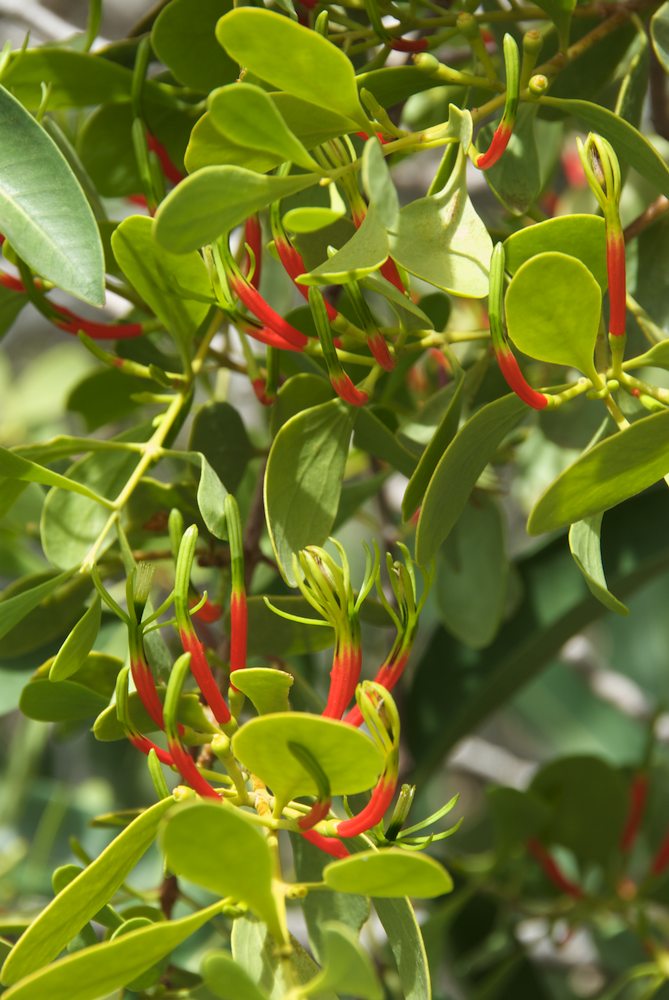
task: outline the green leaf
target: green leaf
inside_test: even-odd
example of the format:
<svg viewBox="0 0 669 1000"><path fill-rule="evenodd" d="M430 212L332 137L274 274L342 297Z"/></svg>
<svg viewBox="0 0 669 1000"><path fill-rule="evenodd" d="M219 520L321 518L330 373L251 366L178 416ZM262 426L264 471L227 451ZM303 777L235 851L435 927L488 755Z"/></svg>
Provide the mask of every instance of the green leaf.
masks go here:
<svg viewBox="0 0 669 1000"><path fill-rule="evenodd" d="M576 5L576 0L537 0L537 5L547 13L557 28L559 37L561 50L565 51L569 45L569 32L572 15Z"/></svg>
<svg viewBox="0 0 669 1000"><path fill-rule="evenodd" d="M213 117L209 112L205 112L192 129L184 158L185 166L190 174L205 167L222 164L235 165L261 173L268 171L280 162L275 155L241 145L235 142L215 126Z"/></svg>
<svg viewBox="0 0 669 1000"><path fill-rule="evenodd" d="M408 271L438 288L464 297L481 298L488 293L488 267L492 251L492 241L485 226L475 211L467 194L466 179L466 158L460 149L458 161L445 187L440 193L413 201L400 211L398 231L391 240L391 253L394 259Z"/></svg>
<svg viewBox="0 0 669 1000"><path fill-rule="evenodd" d="M287 421L279 431L270 450L264 484L267 525L279 568L288 582L293 583L292 555L310 544L322 545L330 533L336 515L350 439L356 416L352 409L338 400L332 400L301 412Z"/></svg>
<svg viewBox="0 0 669 1000"><path fill-rule="evenodd" d="M430 976L424 942L413 908L408 899L385 899L375 898L374 907L388 938L388 943L396 964L404 1000L431 1000L432 995Z"/></svg>
<svg viewBox="0 0 669 1000"><path fill-rule="evenodd" d="M305 713L276 713L247 721L233 738L233 751L245 767L262 779L281 800L288 801L293 797L305 795L317 795L319 791L311 775L288 747L291 742L298 743L308 751L327 775L333 795L350 794L367 790L375 784L383 767L383 756L373 742L357 729L339 721Z"/></svg>
<svg viewBox="0 0 669 1000"><path fill-rule="evenodd" d="M75 569L70 569L26 590L23 590L14 596L5 596L5 591L0 602L0 638L3 638L32 611L60 589L64 583L72 577Z"/></svg>
<svg viewBox="0 0 669 1000"><path fill-rule="evenodd" d="M33 269L55 285L79 298L97 305L104 304L104 264L102 246L94 216L79 183L61 152L44 130L13 96L0 86L0 210L2 214L2 231L18 254Z"/></svg>
<svg viewBox="0 0 669 1000"><path fill-rule="evenodd" d="M485 172L485 178L493 192L499 200L513 215L523 216L534 203L541 192L542 184L539 159L535 137L535 121L538 110L536 105L521 104L510 140L501 160ZM479 149L486 149L492 137L494 130L493 125L486 125L477 136L477 145Z"/></svg>
<svg viewBox="0 0 669 1000"><path fill-rule="evenodd" d="M658 59L667 74L669 71L669 3L666 2L656 10L651 19L650 25L651 31L651 37L653 48Z"/></svg>
<svg viewBox="0 0 669 1000"><path fill-rule="evenodd" d="M382 151L381 144L375 137L366 142L362 157L362 182L370 204L373 205L383 226L387 229L394 229L397 223L400 208L397 192L392 181L387 163Z"/></svg>
<svg viewBox="0 0 669 1000"><path fill-rule="evenodd" d="M142 190L142 180L131 139L131 129L134 116L130 104L105 104L87 118L77 138L77 149L83 165L100 194L106 197L118 197L134 194Z"/></svg>
<svg viewBox="0 0 669 1000"><path fill-rule="evenodd" d="M209 952L203 959L201 971L205 984L212 993L223 1000L267 1000L265 993L260 990L246 972L232 957L227 951Z"/></svg>
<svg viewBox="0 0 669 1000"><path fill-rule="evenodd" d="M144 216L131 216L119 224L112 237L112 248L116 259L124 274L171 334L184 340L191 338L206 316L214 294L205 263L197 252L177 255L162 249L154 240L154 220ZM198 296L210 301L199 301Z"/></svg>
<svg viewBox="0 0 669 1000"><path fill-rule="evenodd" d="M297 985L303 985L313 978L318 971L318 967L308 953L294 937L290 937L291 952L288 957L281 956L265 925L247 917L241 917L234 921L231 939L233 958L246 972L255 984L266 993L270 1000L284 1000ZM327 990L319 1000L337 1000L336 995Z"/></svg>
<svg viewBox="0 0 669 1000"><path fill-rule="evenodd" d="M219 20L216 31L217 38L228 54L261 79L279 89L325 109L331 110L367 129L367 119L359 103L353 65L345 54L319 34L275 12L254 8L238 8Z"/></svg>
<svg viewBox="0 0 669 1000"><path fill-rule="evenodd" d="M575 367L599 385L599 379L594 364L594 349L599 331L602 300L600 288L592 275L580 260L562 253L549 252L536 255L519 267L508 288L505 299L506 316L509 336L519 350L533 358L555 364Z"/></svg>
<svg viewBox="0 0 669 1000"><path fill-rule="evenodd" d="M44 553L54 565L65 568L80 564L100 535L110 516L109 509L83 495L54 488L47 495L42 511L41 536ZM68 470L69 476L75 481L80 481L86 485L89 495L92 487L95 494L113 496L122 489L137 463L137 455L123 452L98 452L87 456L74 463ZM103 552L114 540L114 534L109 532L97 553Z"/></svg>
<svg viewBox="0 0 669 1000"><path fill-rule="evenodd" d="M210 722L196 692L189 692L181 695L178 706L177 719L180 723L199 733L213 734L218 732L217 728ZM127 735L124 727L119 720L115 703L111 704L102 711L96 719L93 728L94 737L101 742L108 742L125 739ZM129 716L134 726L139 732L146 733L157 731L158 727L146 711L137 693L134 691L129 694L128 703ZM159 698L164 701L165 689L162 685L157 687ZM184 738L188 743L188 733Z"/></svg>
<svg viewBox="0 0 669 1000"><path fill-rule="evenodd" d="M102 56L78 52L53 46L43 46L25 51L16 50L3 79L6 86L22 104L32 110L38 108L42 99L41 83L48 80L51 85L49 100L49 110L79 107L87 107L112 102L129 101L132 87L132 71ZM152 82L147 81L147 89L156 94L157 90Z"/></svg>
<svg viewBox="0 0 669 1000"><path fill-rule="evenodd" d="M67 410L81 415L88 431L96 430L101 426L116 421L136 411L136 402L131 398L134 394L148 389L146 380L126 374L115 368L95 369L75 385L68 396L66 406Z"/></svg>
<svg viewBox="0 0 669 1000"><path fill-rule="evenodd" d="M95 860L60 893L56 896L23 933L2 967L0 981L9 986L52 961L78 932L112 897L155 838L159 823L164 814L175 804L170 797L155 804L130 823ZM26 993L25 996L53 996L47 989L46 993ZM98 993L87 993L86 996L97 997ZM152 958L143 968L153 963Z"/></svg>
<svg viewBox="0 0 669 1000"><path fill-rule="evenodd" d="M244 83L234 83L214 91L210 96L208 103L210 117L213 124L223 135L239 145L255 150L260 150L276 158L276 163L292 162L308 170L319 172L319 165L306 151L304 147L287 126L269 95L259 87Z"/></svg>
<svg viewBox="0 0 669 1000"><path fill-rule="evenodd" d="M323 875L327 885L335 891L344 892L363 893L372 897L391 898L405 896L417 898L432 898L452 891L453 883L449 874L438 862L424 854L410 853L400 848L390 848L379 851L365 851L331 863L325 867Z"/></svg>
<svg viewBox="0 0 669 1000"><path fill-rule="evenodd" d="M370 957L360 946L357 935L347 925L335 922L328 922L323 926L322 951L323 970L302 990L305 996L320 996L323 989L331 989L355 996L361 1000L383 1000L383 991Z"/></svg>
<svg viewBox="0 0 669 1000"><path fill-rule="evenodd" d="M307 174L285 177L268 177L238 166L225 165L205 167L179 184L162 202L155 217L155 236L160 245L176 254L184 254L198 249L230 231L250 216L271 204L275 200L288 197L318 182L318 175Z"/></svg>
<svg viewBox="0 0 669 1000"><path fill-rule="evenodd" d="M606 108L583 100L542 97L540 103L577 119L600 134L610 142L620 159L632 167L662 193L669 197L669 169L663 158L646 138L633 126Z"/></svg>
<svg viewBox="0 0 669 1000"><path fill-rule="evenodd" d="M111 994L128 983L133 982L140 974L170 953L184 940L194 933L220 911L220 904L216 904L182 919L156 923L128 933L113 940L89 947L70 955L45 969L22 980L4 994L10 1000L74 1000L94 1000Z"/></svg>
<svg viewBox="0 0 669 1000"><path fill-rule="evenodd" d="M517 850L526 851L526 843L529 838L536 837L545 827L550 814L545 804L538 796L512 788L498 786L487 789L487 796L495 838L495 849L497 854L504 857Z"/></svg>
<svg viewBox="0 0 669 1000"><path fill-rule="evenodd" d="M244 669L233 671L230 677L231 683L250 699L260 715L278 712L288 712L290 707L288 698L294 679L291 674L279 669L256 667L248 667Z"/></svg>
<svg viewBox="0 0 669 1000"><path fill-rule="evenodd" d="M343 211L325 207L308 207L293 208L285 213L282 220L285 228L292 233L310 233L316 231L332 224L343 217Z"/></svg>
<svg viewBox="0 0 669 1000"><path fill-rule="evenodd" d="M270 415L270 431L273 438L288 420L302 411L331 400L333 396L333 391L327 379L320 375L301 373L291 377L280 387L277 398Z"/></svg>
<svg viewBox="0 0 669 1000"><path fill-rule="evenodd" d="M356 129L358 126L348 118L327 107L319 107L308 99L304 100L289 93L280 92L271 94L272 99L289 128L308 149Z"/></svg>
<svg viewBox="0 0 669 1000"><path fill-rule="evenodd" d="M216 473L210 465L206 457L201 453L194 453L199 455L201 471L197 494L198 507L208 530L217 538L227 538L227 530L224 513L224 503L227 492Z"/></svg>
<svg viewBox="0 0 669 1000"><path fill-rule="evenodd" d="M43 665L22 691L19 706L24 715L38 721L71 722L93 719L106 708L114 691L116 678L124 663L117 658L98 653L90 653L82 667L78 670L74 679L53 682L46 676L54 660L49 660Z"/></svg>
<svg viewBox="0 0 669 1000"><path fill-rule="evenodd" d="M13 658L41 649L45 645L63 637L74 624L81 612L82 607L92 588L91 579L85 574L78 574L68 580L63 581L55 592L45 598L5 634L0 645L0 659ZM20 578L3 592L8 599L52 575L48 573Z"/></svg>
<svg viewBox="0 0 669 1000"><path fill-rule="evenodd" d="M234 493L238 488L255 450L249 438L242 418L237 410L227 402L215 401L202 406L197 412L192 426L189 449L204 454L210 466L228 491Z"/></svg>
<svg viewBox="0 0 669 1000"><path fill-rule="evenodd" d="M388 237L374 206L370 207L360 227L348 241L328 259L307 273L297 279L299 284L312 285L346 284L350 281L362 279L380 267L388 257L389 251Z"/></svg>
<svg viewBox="0 0 669 1000"><path fill-rule="evenodd" d="M225 804L202 801L183 805L168 819L160 838L167 865L172 872L223 897L229 897L246 904L268 925L272 934L280 941L284 936L272 891L274 861L265 835L244 813ZM212 858L219 859L212 865Z"/></svg>
<svg viewBox="0 0 669 1000"><path fill-rule="evenodd" d="M513 275L522 264L541 253L552 251L567 254L580 260L592 274L604 292L607 286L605 226L603 218L593 215L566 215L528 226L513 233L504 242L506 270Z"/></svg>
<svg viewBox="0 0 669 1000"><path fill-rule="evenodd" d="M357 934L368 919L370 912L370 903L367 897L359 895L325 892L311 892L301 901L310 944L317 958L320 958L323 930L328 921L336 920L340 924L345 924ZM302 882L321 882L324 866L329 863L329 857L301 836L294 833L291 838L296 877Z"/></svg>
<svg viewBox="0 0 669 1000"><path fill-rule="evenodd" d="M527 529L530 534L539 534L565 526L606 510L648 488L669 473L669 455L666 445L669 433L669 412L665 411L640 420L596 445L565 470L548 488L538 500L529 517Z"/></svg>
<svg viewBox="0 0 669 1000"><path fill-rule="evenodd" d="M50 669L49 677L50 681L60 681L65 679L78 671L85 662L91 650L99 631L101 622L101 602L99 596L96 594L91 605L77 623L61 647Z"/></svg>
<svg viewBox="0 0 669 1000"><path fill-rule="evenodd" d="M101 496L86 485L70 478L59 474L34 462L21 457L13 452L0 448L0 477L28 482L34 482L49 486L58 487L64 490L72 492L95 501L101 501Z"/></svg>
<svg viewBox="0 0 669 1000"><path fill-rule="evenodd" d="M608 863L618 854L620 839L628 808L628 791L622 774L605 761L594 757L576 756L551 762L539 771L530 785L530 792L550 808L550 816L546 825L546 836L550 842L558 843L572 850L581 863Z"/></svg>
<svg viewBox="0 0 669 1000"><path fill-rule="evenodd" d="M506 553L503 520L499 507L494 500L479 493L464 509L462 514L439 553L435 586L440 619L447 629L465 644L473 648L485 648L492 641L501 623L506 604L508 575L508 558Z"/></svg>
<svg viewBox="0 0 669 1000"><path fill-rule="evenodd" d="M464 425L448 447L433 474L426 491L417 527L416 540L416 558L422 565L429 565L437 549L448 536L460 516L479 477L496 452L505 437L527 412L526 406L514 395L507 395L481 408Z"/></svg>
<svg viewBox="0 0 669 1000"><path fill-rule="evenodd" d="M615 107L615 113L635 127L639 128L641 124L646 95L648 87L650 60L650 49L645 35L639 34L636 41L636 52L630 62L619 89Z"/></svg>
<svg viewBox="0 0 669 1000"><path fill-rule="evenodd" d="M569 533L569 544L571 553L592 594L610 610L622 615L629 614L628 608L608 590L601 557L601 531L602 513L572 524Z"/></svg>
<svg viewBox="0 0 669 1000"><path fill-rule="evenodd" d="M457 433L461 410L464 381L462 377L458 382L442 417L407 484L402 502L402 516L405 521L409 520L422 501L430 480L444 452Z"/></svg>
<svg viewBox="0 0 669 1000"><path fill-rule="evenodd" d="M360 410L356 418L355 434L354 441L356 447L368 452L377 458L387 462L394 468L407 477L412 476L416 467L416 461L414 457L403 445L386 425L372 410L366 408Z"/></svg>
<svg viewBox="0 0 669 1000"><path fill-rule="evenodd" d="M215 29L218 19L231 9L231 0L198 0L196 11L191 0L173 0L160 11L153 25L151 36L152 46L157 56L170 70L178 81L186 87L206 93L218 86L236 80L238 73L238 67L221 49L216 40Z"/></svg>

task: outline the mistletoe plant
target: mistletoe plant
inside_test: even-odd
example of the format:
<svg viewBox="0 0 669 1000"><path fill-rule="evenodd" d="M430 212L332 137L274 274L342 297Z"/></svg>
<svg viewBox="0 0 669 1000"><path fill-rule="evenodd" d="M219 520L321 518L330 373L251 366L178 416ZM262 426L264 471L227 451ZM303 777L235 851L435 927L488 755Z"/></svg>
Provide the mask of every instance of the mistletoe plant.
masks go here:
<svg viewBox="0 0 669 1000"><path fill-rule="evenodd" d="M38 316L86 370L45 440L37 431L0 449L0 507L12 555L0 607L1 660L33 671L19 698L25 717L54 724L63 739L87 724L100 745L115 743L117 780L134 771L125 747L143 767L142 802L97 816L96 825L121 829L95 857L73 838L76 859L53 870L53 898L36 910L26 898L0 924L6 1000L86 1000L114 996L245 1000L389 996L423 1000L442 988L443 938L481 894L503 909L510 949L493 943L485 966L457 967L458 996L549 996L541 987L513 985L522 951L515 924L533 906L552 926L622 927L646 953L622 970L621 989L638 982L650 997L669 979L664 901L653 894L669 862L666 836L656 837L638 875L627 867L644 822L652 754L619 769L588 758L548 764L525 790L499 788L491 797L492 837L486 854L442 856L443 820L456 801L422 786L450 748L528 680L575 631L605 611L628 613L607 586L600 543L603 514L630 500L640 514L606 561L623 595L667 567L665 479L669 483L669 353L661 295L669 171L659 150L642 133L648 83L658 132L668 55L669 7L652 0L518 4L381 0L233 5L230 0L161 0L124 40L96 45L102 3L91 1L87 28L60 45L4 47L0 60L0 322L2 333ZM527 598L510 581L498 495L529 479L523 448L553 438L563 444L557 463L530 486L529 535L569 529L570 557L558 564L572 589L564 607L549 594L564 542L517 561ZM455 888L443 860L457 875L457 892L427 920L427 953L410 900L440 897ZM147 889L132 874L156 843L164 866ZM365 929L372 905L388 940L385 952ZM414 792L411 763L416 764L422 818L407 827ZM602 959L605 989L620 968ZM411 686L404 675L416 645L419 652Z"/></svg>

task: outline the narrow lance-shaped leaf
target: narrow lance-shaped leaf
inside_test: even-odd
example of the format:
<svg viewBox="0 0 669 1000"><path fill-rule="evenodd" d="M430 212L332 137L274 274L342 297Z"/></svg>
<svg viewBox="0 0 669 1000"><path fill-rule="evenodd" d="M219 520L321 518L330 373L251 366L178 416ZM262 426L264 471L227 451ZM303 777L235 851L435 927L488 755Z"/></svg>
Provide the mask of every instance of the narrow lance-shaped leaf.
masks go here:
<svg viewBox="0 0 669 1000"><path fill-rule="evenodd" d="M101 617L101 602L99 597L96 593L91 605L77 623L61 647L51 667L49 674L50 680L55 681L63 680L76 672L82 666L91 650L100 629Z"/></svg>
<svg viewBox="0 0 669 1000"><path fill-rule="evenodd" d="M96 305L104 304L104 266L102 245L93 213L73 172L55 143L16 98L0 86L0 228L17 252L31 268L62 289Z"/></svg>

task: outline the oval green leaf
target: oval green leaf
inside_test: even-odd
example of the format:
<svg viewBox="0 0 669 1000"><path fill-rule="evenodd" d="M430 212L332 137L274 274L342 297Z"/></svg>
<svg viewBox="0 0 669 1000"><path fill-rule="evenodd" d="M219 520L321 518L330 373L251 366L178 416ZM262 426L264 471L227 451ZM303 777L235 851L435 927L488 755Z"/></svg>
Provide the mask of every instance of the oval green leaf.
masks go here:
<svg viewBox="0 0 669 1000"><path fill-rule="evenodd" d="M529 516L527 529L530 534L535 535L561 528L608 509L648 488L669 473L669 410L640 420L596 445L565 470L549 487L539 499Z"/></svg>
<svg viewBox="0 0 669 1000"><path fill-rule="evenodd" d="M238 67L221 49L216 40L215 33L216 22L233 7L231 0L198 0L195 10L191 0L173 0L160 11L154 23L151 35L152 46L157 56L171 71L178 81L187 87L207 93L214 88L235 80L238 74Z"/></svg>
<svg viewBox="0 0 669 1000"><path fill-rule="evenodd" d="M277 157L277 162L289 161L297 164L307 170L319 171L319 166L287 126L269 95L259 87L244 83L234 83L214 91L209 98L209 114L214 127L238 145L260 150Z"/></svg>
<svg viewBox="0 0 669 1000"><path fill-rule="evenodd" d="M290 707L288 699L290 689L294 681L293 675L285 671L271 668L249 667L244 669L233 671L230 677L231 683L250 699L260 715L288 711Z"/></svg>
<svg viewBox="0 0 669 1000"><path fill-rule="evenodd" d="M255 824L241 811L224 803L204 802L186 803L172 814L164 827L160 839L168 867L173 873L222 896L246 903L269 927L271 932L279 939L283 937L272 889L274 860L265 836Z"/></svg>
<svg viewBox="0 0 669 1000"><path fill-rule="evenodd" d="M349 443L356 416L354 411L339 400L331 400L326 403L305 410L288 420L280 429L271 447L264 484L266 517L269 533L280 569L289 583L293 583L292 555L310 544L322 545L329 535L336 516Z"/></svg>
<svg viewBox="0 0 669 1000"><path fill-rule="evenodd" d="M359 101L353 65L344 53L316 32L295 22L287 17L268 10L247 7L234 10L218 21L216 36L228 54L257 76L280 90L351 119L363 128L368 128L368 123Z"/></svg>
<svg viewBox="0 0 669 1000"><path fill-rule="evenodd" d="M449 874L437 861L423 854L410 853L399 848L391 848L386 850L361 852L325 866L323 874L324 881L331 889L341 892L362 893L373 897L388 898L406 896L417 898L432 898L452 891L453 883Z"/></svg>
<svg viewBox="0 0 669 1000"><path fill-rule="evenodd" d="M587 267L604 292L608 283L606 261L605 225L603 218L594 215L577 214L558 217L525 227L512 234L504 242L506 270L513 275L524 262L541 253L553 251L563 253L579 259Z"/></svg>
<svg viewBox="0 0 669 1000"><path fill-rule="evenodd" d="M519 268L508 287L505 299L506 317L509 336L518 349L529 356L545 362L577 368L597 383L598 378L594 364L594 349L599 330L602 300L601 289L592 275L579 259L561 253L549 252L536 255Z"/></svg>
<svg viewBox="0 0 669 1000"><path fill-rule="evenodd" d="M233 751L245 767L262 779L280 799L287 801L294 796L318 795L318 789L312 777L289 748L289 742L298 743L308 751L328 777L332 794L339 795L365 791L375 785L383 766L383 755L368 737L355 728L342 722L304 713L278 713L250 720L233 737Z"/></svg>
<svg viewBox="0 0 669 1000"><path fill-rule="evenodd" d="M247 973L233 958L228 952L219 951L208 953L203 960L201 972L206 986L211 993L222 1000L267 1000L267 995L260 990Z"/></svg>
<svg viewBox="0 0 669 1000"><path fill-rule="evenodd" d="M81 187L65 158L51 138L16 98L0 86L0 212L2 219L2 231L16 251L32 269L63 290L96 305L104 305L104 260L102 246L95 218Z"/></svg>
<svg viewBox="0 0 669 1000"><path fill-rule="evenodd" d="M320 175L312 174L284 177L270 177L233 165L203 167L179 184L161 204L155 218L155 237L161 245L175 254L185 254L213 241L277 199L288 197L318 182Z"/></svg>
<svg viewBox="0 0 669 1000"><path fill-rule="evenodd" d="M52 901L28 927L12 950L0 971L0 982L10 985L52 961L81 929L112 897L155 838L159 823L163 816L174 804L174 799L170 798L162 800L146 810L115 838L110 845L61 892ZM51 996L48 992L39 995Z"/></svg>

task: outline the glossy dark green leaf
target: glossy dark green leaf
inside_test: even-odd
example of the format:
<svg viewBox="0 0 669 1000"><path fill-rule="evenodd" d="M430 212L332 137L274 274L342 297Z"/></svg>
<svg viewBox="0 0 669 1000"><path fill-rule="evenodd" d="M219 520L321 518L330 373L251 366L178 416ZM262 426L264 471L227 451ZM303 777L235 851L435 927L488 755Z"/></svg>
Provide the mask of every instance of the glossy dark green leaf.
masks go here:
<svg viewBox="0 0 669 1000"><path fill-rule="evenodd" d="M39 649L46 644L64 636L75 623L92 588L90 578L85 574L78 574L68 579L57 577L60 582L57 588L50 593L44 593L37 606L33 605L29 613L25 613L26 604L19 600L30 595L30 604L39 591L45 574L32 578L21 578L3 592L7 597L5 611L13 617L18 609L22 608L21 619L5 632L0 647L0 658L14 658ZM24 588L29 588L28 593L23 594Z"/></svg>
<svg viewBox="0 0 669 1000"><path fill-rule="evenodd" d="M295 163L307 170L319 171L319 166L287 126L269 95L259 87L244 83L235 83L214 91L209 98L208 104L211 121L215 128L238 145L261 151L276 158L277 164L286 161Z"/></svg>
<svg viewBox="0 0 669 1000"><path fill-rule="evenodd" d="M29 266L48 280L79 298L97 305L104 304L104 266L102 248L94 216L78 181L55 143L18 101L4 89L0 87L0 150L0 208L2 215L2 232Z"/></svg>
<svg viewBox="0 0 669 1000"><path fill-rule="evenodd" d="M508 559L506 551L504 526L501 511L493 499L479 493L467 504L438 556L435 589L440 619L446 628L465 644L474 648L483 648L490 644L500 626L506 603L508 574Z"/></svg>
<svg viewBox="0 0 669 1000"><path fill-rule="evenodd" d="M504 438L520 421L526 412L526 406L515 395L507 395L481 408L463 426L445 451L428 484L417 527L416 542L416 557L420 563L428 566L441 543L446 539L462 512L474 486L486 466L493 458Z"/></svg>
<svg viewBox="0 0 669 1000"><path fill-rule="evenodd" d="M332 401L305 410L288 420L278 432L269 454L264 487L266 517L271 540L280 569L289 582L293 581L292 555L310 544L320 545L327 539L335 519L349 443L356 416L352 409L339 400Z"/></svg>
<svg viewBox="0 0 669 1000"><path fill-rule="evenodd" d="M131 139L131 129L133 118L130 104L109 104L102 106L87 118L77 138L77 150L84 166L100 194L106 197L118 197L137 193L142 190L142 183Z"/></svg>
<svg viewBox="0 0 669 1000"><path fill-rule="evenodd" d="M153 220L145 216L132 216L121 223L112 236L112 247L116 260L127 278L165 326L173 335L185 340L191 338L205 318L213 298L213 291L206 266L200 255L194 251L188 254L173 254L161 248L154 239L155 225Z"/></svg>
<svg viewBox="0 0 669 1000"><path fill-rule="evenodd" d="M167 864L172 872L223 897L229 897L247 904L269 927L279 941L283 936L280 921L272 891L274 861L265 834L240 810L218 803L201 801L185 804L174 812L164 827L160 840ZM221 860L215 864L211 863L212 856Z"/></svg>
<svg viewBox="0 0 669 1000"><path fill-rule="evenodd" d="M217 20L231 9L231 0L198 0L195 11L191 0L174 0L161 10L153 25L151 36L152 46L158 57L168 67L179 82L190 88L207 93L214 88L235 80L238 74L238 67L222 50L216 41L215 30Z"/></svg>
<svg viewBox="0 0 669 1000"><path fill-rule="evenodd" d="M389 463L392 467L407 477L411 477L416 467L416 460L381 419L369 409L365 408L357 415L354 440L355 446L369 452L377 458Z"/></svg>
<svg viewBox="0 0 669 1000"><path fill-rule="evenodd" d="M202 452L212 468L228 491L234 493L238 488L254 450L239 412L228 402L210 402L198 410L193 423L189 445L190 450Z"/></svg>
<svg viewBox="0 0 669 1000"><path fill-rule="evenodd" d="M408 271L438 288L464 297L481 298L488 292L488 267L492 250L492 242L485 226L475 211L467 194L464 156L461 151L456 166L444 189L437 194L414 201L401 210L398 232L391 239L391 253L395 260Z"/></svg>
<svg viewBox="0 0 669 1000"><path fill-rule="evenodd" d="M519 267L508 288L505 298L506 317L509 336L518 349L529 356L542 361L576 368L598 385L599 380L594 363L594 350L599 331L602 301L601 290L591 273L577 258L561 253L549 252L536 255Z"/></svg>
<svg viewBox="0 0 669 1000"><path fill-rule="evenodd" d="M461 645L442 629L435 632L415 671L405 715L405 730L417 767L418 782L440 765L447 750L499 709L555 658L566 641L605 614L604 606L591 595L562 537L521 559L518 564L521 598L515 611L503 625L492 645L480 653ZM609 512L604 519L603 560L610 587L623 600L669 567L669 546L655 526L669 516L669 494L664 486L657 491L646 493ZM445 689L443 664L448 664L449 683Z"/></svg>
<svg viewBox="0 0 669 1000"><path fill-rule="evenodd" d="M506 269L513 275L521 265L536 255L547 252L559 252L579 259L587 267L604 291L608 283L606 266L605 227L603 218L593 215L567 215L558 217L520 229L507 238L504 244Z"/></svg>
<svg viewBox="0 0 669 1000"><path fill-rule="evenodd" d="M217 914L220 906L216 904L183 918L144 926L110 941L95 945L76 952L41 971L23 979L4 994L11 1000L41 1000L47 996L52 1000L97 1000L136 980L138 976L165 956Z"/></svg>
<svg viewBox="0 0 669 1000"><path fill-rule="evenodd" d="M540 99L542 104L575 118L600 134L610 142L620 159L632 167L662 193L669 196L669 170L663 158L647 139L633 126L606 108L583 100L544 97Z"/></svg>
<svg viewBox="0 0 669 1000"><path fill-rule="evenodd" d="M628 608L608 590L601 557L601 531L602 513L572 524L569 533L569 544L571 553L586 582L591 593L610 610L623 615L628 615Z"/></svg>
<svg viewBox="0 0 669 1000"><path fill-rule="evenodd" d="M67 678L78 671L85 662L92 648L99 631L101 622L101 602L99 597L96 593L91 604L72 630L58 652L50 669L49 677L50 681L59 681Z"/></svg>
<svg viewBox="0 0 669 1000"><path fill-rule="evenodd" d="M89 432L105 424L121 419L134 411L137 405L132 398L132 394L147 390L147 382L137 377L128 375L116 369L109 368L91 372L75 385L67 399L67 410L81 415Z"/></svg>
<svg viewBox="0 0 669 1000"><path fill-rule="evenodd" d="M653 48L658 59L664 68L665 72L669 73L669 3L665 2L656 10L651 19L651 37Z"/></svg>
<svg viewBox="0 0 669 1000"><path fill-rule="evenodd" d="M240 8L231 12L219 21L216 31L217 38L228 54L256 75L279 89L320 107L331 110L357 123L358 127L367 128L367 120L359 102L353 65L343 52L317 33L276 12L253 8Z"/></svg>
<svg viewBox="0 0 669 1000"><path fill-rule="evenodd" d="M211 993L223 1000L267 1000L267 995L259 989L242 967L236 962L228 952L217 951L206 954L202 964L202 974L204 981Z"/></svg>
<svg viewBox="0 0 669 1000"><path fill-rule="evenodd" d="M311 774L291 751L289 744L294 741L305 748L317 762L329 779L332 794L352 794L367 790L375 784L383 766L383 757L376 745L362 732L340 721L304 713L275 713L247 721L233 737L233 750L243 765L269 785L277 796L286 801L295 796L318 794L318 789Z"/></svg>
<svg viewBox="0 0 669 1000"><path fill-rule="evenodd" d="M270 429L272 437L276 436L279 430L288 419L306 409L316 406L333 398L333 391L327 379L318 375L302 373L293 376L286 381L280 388L270 416Z"/></svg>
<svg viewBox="0 0 669 1000"><path fill-rule="evenodd" d="M582 863L595 862L606 864L617 853L628 806L628 791L622 774L605 761L594 757L579 756L565 758L550 763L540 770L530 785L530 792L548 806L551 814L546 826L546 835L550 841L571 848Z"/></svg>
<svg viewBox="0 0 669 1000"><path fill-rule="evenodd" d="M146 810L117 836L108 847L45 908L22 935L2 967L0 978L5 985L11 985L53 960L76 934L112 897L155 838L160 820L174 804L174 799L170 798L162 800ZM40 994L31 992L25 996L53 995L48 992ZM97 997L98 993L87 993L86 996Z"/></svg>
<svg viewBox="0 0 669 1000"><path fill-rule="evenodd" d="M461 378L452 394L443 415L407 484L402 503L402 515L405 521L409 520L422 501L430 480L442 455L456 434L460 418L464 380Z"/></svg>
<svg viewBox="0 0 669 1000"><path fill-rule="evenodd" d="M542 190L540 164L535 137L535 121L538 109L535 105L521 104L511 138L501 160L485 172L485 177L491 189L502 204L514 215L524 215L534 203ZM477 147L483 151L487 148L494 132L494 126L490 125L483 128L477 137Z"/></svg>
<svg viewBox="0 0 669 1000"><path fill-rule="evenodd" d="M306 174L287 177L268 177L237 166L224 165L205 167L179 184L160 205L155 222L155 235L161 246L175 254L185 254L197 249L229 232L247 218L276 200L306 189L318 181L318 175Z"/></svg>
<svg viewBox="0 0 669 1000"><path fill-rule="evenodd" d="M637 259L636 274L631 276L630 285L630 292L655 322L665 331L669 326L669 275L663 265L665 255L669 250L669 219L663 217L640 233L636 241L637 247Z"/></svg>
<svg viewBox="0 0 669 1000"><path fill-rule="evenodd" d="M669 473L669 412L664 411L640 420L596 445L565 470L539 498L528 519L528 532L538 534L568 525L606 510L648 488Z"/></svg>
<svg viewBox="0 0 669 1000"><path fill-rule="evenodd" d="M248 667L244 669L233 671L230 677L231 683L250 699L260 715L276 712L284 712L289 710L289 693L295 678L289 673L279 669L256 667Z"/></svg>
<svg viewBox="0 0 669 1000"><path fill-rule="evenodd" d="M453 882L448 873L438 862L424 854L411 853L398 848L390 848L379 851L365 851L331 863L324 870L323 876L327 885L335 891L361 893L374 897L393 897L409 896L417 898L431 898L453 891Z"/></svg>

